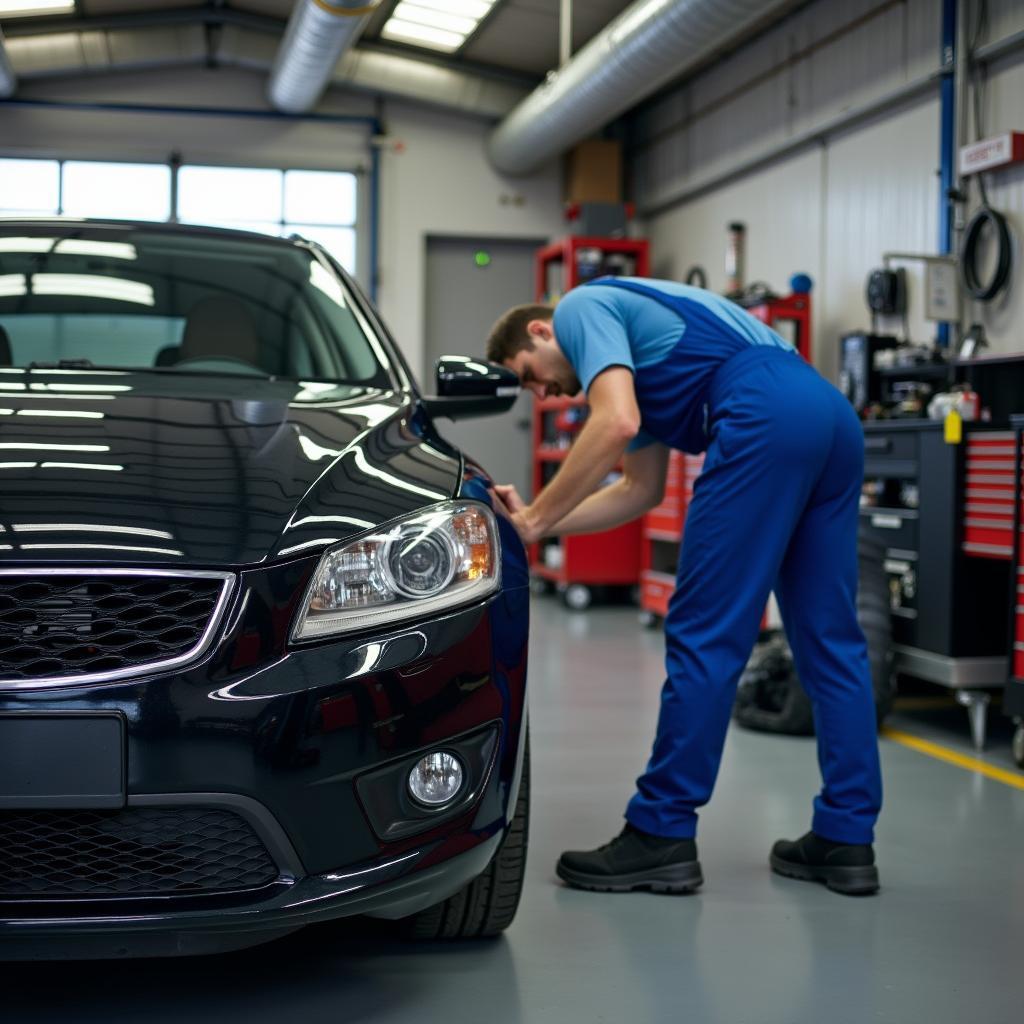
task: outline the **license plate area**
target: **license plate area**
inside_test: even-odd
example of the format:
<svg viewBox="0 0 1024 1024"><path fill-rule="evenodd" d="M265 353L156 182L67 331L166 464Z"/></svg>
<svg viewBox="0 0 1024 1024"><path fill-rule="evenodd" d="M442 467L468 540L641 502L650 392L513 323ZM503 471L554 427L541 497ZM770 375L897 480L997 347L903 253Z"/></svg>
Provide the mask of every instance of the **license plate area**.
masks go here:
<svg viewBox="0 0 1024 1024"><path fill-rule="evenodd" d="M126 795L126 746L123 715L111 713L50 714L16 713L0 715L0 809L116 809L124 807Z"/></svg>

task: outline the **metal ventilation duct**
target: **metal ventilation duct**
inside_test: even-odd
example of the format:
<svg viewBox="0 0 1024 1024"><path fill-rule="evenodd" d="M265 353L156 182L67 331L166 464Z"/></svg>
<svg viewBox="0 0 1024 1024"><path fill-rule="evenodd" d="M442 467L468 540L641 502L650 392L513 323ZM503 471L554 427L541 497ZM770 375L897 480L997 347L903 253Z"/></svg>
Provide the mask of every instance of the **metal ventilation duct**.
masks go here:
<svg viewBox="0 0 1024 1024"><path fill-rule="evenodd" d="M491 161L497 170L510 175L527 175L595 131L673 79L686 72L791 3L780 0L637 0L518 106L493 132L487 145Z"/></svg>
<svg viewBox="0 0 1024 1024"><path fill-rule="evenodd" d="M14 94L16 87L16 79L13 68L7 55L4 45L4 40L2 32L0 32L0 99L9 97Z"/></svg>
<svg viewBox="0 0 1024 1024"><path fill-rule="evenodd" d="M357 39L379 0L300 0L293 11L274 63L268 87L268 98L277 109L290 113L301 113L312 109L328 84L340 57Z"/></svg>

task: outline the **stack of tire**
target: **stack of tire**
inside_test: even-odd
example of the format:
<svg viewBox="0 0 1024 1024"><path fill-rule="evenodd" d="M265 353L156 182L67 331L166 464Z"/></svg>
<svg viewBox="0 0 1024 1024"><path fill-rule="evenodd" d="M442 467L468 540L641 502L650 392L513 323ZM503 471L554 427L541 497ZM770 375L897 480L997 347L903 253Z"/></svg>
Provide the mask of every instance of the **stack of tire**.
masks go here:
<svg viewBox="0 0 1024 1024"><path fill-rule="evenodd" d="M780 631L763 638L758 644L740 680L734 711L735 720L744 727L759 731L793 735L812 735L815 731L811 703L800 682L789 646ZM884 569L885 547L863 529L858 539L859 581L857 604L858 619L866 638L876 706L879 727L892 707L893 691L890 667L891 625L889 583Z"/></svg>

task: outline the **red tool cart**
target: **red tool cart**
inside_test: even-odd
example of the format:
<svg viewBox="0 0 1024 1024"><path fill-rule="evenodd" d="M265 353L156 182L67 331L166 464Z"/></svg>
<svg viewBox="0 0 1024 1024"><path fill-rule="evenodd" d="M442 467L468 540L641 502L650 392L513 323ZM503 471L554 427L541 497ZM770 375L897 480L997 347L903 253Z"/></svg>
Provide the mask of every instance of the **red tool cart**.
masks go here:
<svg viewBox="0 0 1024 1024"><path fill-rule="evenodd" d="M673 451L670 456L664 499L662 503L643 517L641 531L640 621L644 625L653 626L667 614L668 602L675 587L676 570L687 508L692 496L694 483L703 465L704 455L693 456ZM783 298L767 296L746 307L747 311L788 338L804 358L811 360L811 299L809 294L798 293Z"/></svg>
<svg viewBox="0 0 1024 1024"><path fill-rule="evenodd" d="M530 547L531 574L540 587L556 586L568 607L579 610L590 606L594 588L610 586L636 586L640 573L640 520L599 534L550 538ZM570 236L540 249L536 255L536 294L538 301L556 302L565 292L590 279L608 274L619 276L649 276L649 248L646 240ZM566 456L587 412L584 398L535 399L533 409L533 483L534 495L551 479Z"/></svg>
<svg viewBox="0 0 1024 1024"><path fill-rule="evenodd" d="M642 518L641 561L640 620L645 625L652 626L667 614L669 600L675 588L676 572L679 551L688 505L692 497L694 483L703 466L704 455L688 455L674 450L670 455L663 502Z"/></svg>
<svg viewBox="0 0 1024 1024"><path fill-rule="evenodd" d="M795 293L785 297L776 297L768 296L761 300L752 300L752 304L743 302L747 312L771 327L792 343L799 353L810 362L812 358L812 333L811 316L812 310L810 293Z"/></svg>

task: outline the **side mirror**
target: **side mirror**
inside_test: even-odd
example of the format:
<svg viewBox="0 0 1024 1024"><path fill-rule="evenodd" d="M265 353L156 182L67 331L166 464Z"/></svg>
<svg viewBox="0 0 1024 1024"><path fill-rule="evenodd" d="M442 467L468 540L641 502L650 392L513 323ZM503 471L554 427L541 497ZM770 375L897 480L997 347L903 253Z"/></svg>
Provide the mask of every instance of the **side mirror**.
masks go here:
<svg viewBox="0 0 1024 1024"><path fill-rule="evenodd" d="M430 415L444 417L454 420L499 414L511 408L521 391L519 379L514 373L503 366L459 355L444 355L436 363L436 395L423 397L423 404Z"/></svg>

